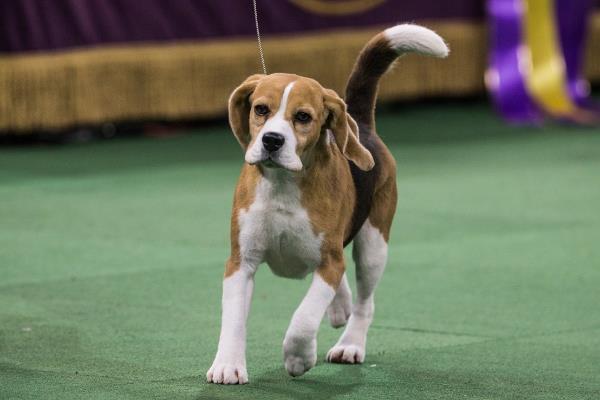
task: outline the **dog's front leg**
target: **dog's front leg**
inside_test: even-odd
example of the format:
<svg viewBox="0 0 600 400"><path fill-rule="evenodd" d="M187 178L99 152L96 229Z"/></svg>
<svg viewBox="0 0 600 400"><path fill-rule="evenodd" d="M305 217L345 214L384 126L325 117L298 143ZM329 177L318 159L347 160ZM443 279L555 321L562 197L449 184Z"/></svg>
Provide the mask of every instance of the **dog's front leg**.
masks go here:
<svg viewBox="0 0 600 400"><path fill-rule="evenodd" d="M222 311L222 322L218 350L214 361L207 374L207 382L227 384L244 384L248 382L245 353L246 343L246 322L251 300L254 283L254 268L241 267L223 280Z"/></svg>
<svg viewBox="0 0 600 400"><path fill-rule="evenodd" d="M294 314L284 339L283 348L285 368L290 375L296 376L302 375L316 364L316 337L319 326L326 311L335 296L337 287L343 273L329 274L321 268L314 273L311 285L302 302Z"/></svg>

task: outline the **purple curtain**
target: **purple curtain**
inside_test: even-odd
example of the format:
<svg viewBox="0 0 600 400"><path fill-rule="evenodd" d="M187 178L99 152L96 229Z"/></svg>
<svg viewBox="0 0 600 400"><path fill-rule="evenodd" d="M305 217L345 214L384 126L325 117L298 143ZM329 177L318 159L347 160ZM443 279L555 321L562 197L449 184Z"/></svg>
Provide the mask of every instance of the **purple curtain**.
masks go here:
<svg viewBox="0 0 600 400"><path fill-rule="evenodd" d="M0 52L18 52L59 49L113 43L148 41L196 40L224 37L255 35L251 0L52 0L7 0L0 2ZM415 20L449 18L478 19L484 16L483 3L479 0L458 0L450 1L422 0L418 1L388 0L362 13L337 16L312 13L286 0L257 0L262 32L266 35L292 33L301 31L410 22Z"/></svg>

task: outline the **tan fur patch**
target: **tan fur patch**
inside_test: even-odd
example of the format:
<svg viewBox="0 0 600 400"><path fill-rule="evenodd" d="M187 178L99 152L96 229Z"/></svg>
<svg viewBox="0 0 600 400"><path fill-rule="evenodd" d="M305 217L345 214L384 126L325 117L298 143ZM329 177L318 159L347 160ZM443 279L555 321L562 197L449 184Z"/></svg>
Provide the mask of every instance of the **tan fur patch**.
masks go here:
<svg viewBox="0 0 600 400"><path fill-rule="evenodd" d="M334 288L337 288L345 269L343 254L343 242L351 227L352 216L355 204L355 195L351 176L347 161L336 146L328 145L324 139L317 146L328 146L324 149L320 149L315 156L311 167L307 169L300 182L300 187L302 194L302 203L309 215L315 233L324 232L324 239L321 250L322 263L318 271L325 281Z"/></svg>
<svg viewBox="0 0 600 400"><path fill-rule="evenodd" d="M396 167L396 163L392 155L386 147L382 144L380 154L381 175L375 189L373 204L368 218L372 225L378 229L382 234L386 242L389 242L389 238L392 221L395 213L397 202Z"/></svg>

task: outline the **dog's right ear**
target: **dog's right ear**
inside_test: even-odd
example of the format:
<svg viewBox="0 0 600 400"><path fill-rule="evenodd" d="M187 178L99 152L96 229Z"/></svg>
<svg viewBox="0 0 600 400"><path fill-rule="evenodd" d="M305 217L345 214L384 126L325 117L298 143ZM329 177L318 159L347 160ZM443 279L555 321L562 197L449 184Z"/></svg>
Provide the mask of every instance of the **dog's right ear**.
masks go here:
<svg viewBox="0 0 600 400"><path fill-rule="evenodd" d="M346 158L351 161L360 169L364 171L369 171L374 167L375 163L372 154L360 143L357 123L347 112L346 104L337 94L334 90L324 89L324 102L325 106L330 112L326 125L331 131L335 139L335 142L339 149Z"/></svg>
<svg viewBox="0 0 600 400"><path fill-rule="evenodd" d="M228 108L230 126L236 138L245 151L251 140L249 128L249 121L250 103L249 98L255 89L258 83L265 75L263 74L256 74L249 77L239 86L234 90L229 99Z"/></svg>

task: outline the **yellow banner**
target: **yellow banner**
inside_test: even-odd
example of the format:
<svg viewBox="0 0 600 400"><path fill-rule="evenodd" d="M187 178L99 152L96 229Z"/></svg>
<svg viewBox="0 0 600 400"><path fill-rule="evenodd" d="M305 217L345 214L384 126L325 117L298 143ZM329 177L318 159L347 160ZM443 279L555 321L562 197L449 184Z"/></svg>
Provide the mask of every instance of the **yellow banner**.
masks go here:
<svg viewBox="0 0 600 400"><path fill-rule="evenodd" d="M529 49L529 54L522 54L523 58L529 56L529 67L525 77L526 85L532 96L548 113L558 116L567 116L576 111L577 107L570 98L567 87L566 68L560 47L555 16L554 12L555 8L554 0L524 0L524 17L525 47Z"/></svg>

